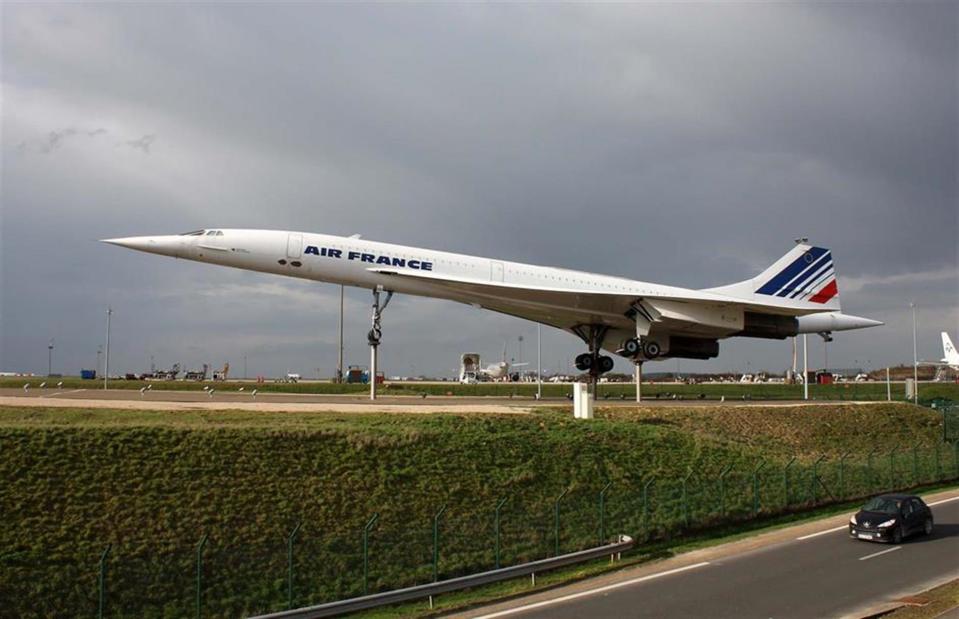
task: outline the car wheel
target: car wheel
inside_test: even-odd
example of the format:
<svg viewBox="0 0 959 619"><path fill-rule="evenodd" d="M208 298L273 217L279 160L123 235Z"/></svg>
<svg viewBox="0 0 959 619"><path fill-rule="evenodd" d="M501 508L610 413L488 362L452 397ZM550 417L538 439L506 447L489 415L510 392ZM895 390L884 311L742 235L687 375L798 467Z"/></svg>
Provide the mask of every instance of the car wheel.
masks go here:
<svg viewBox="0 0 959 619"><path fill-rule="evenodd" d="M903 538L901 526L897 526L893 533L892 543L897 545L901 543Z"/></svg>
<svg viewBox="0 0 959 619"><path fill-rule="evenodd" d="M933 528L933 521L931 518L927 518L924 523L923 530L924 535L928 536L932 534Z"/></svg>

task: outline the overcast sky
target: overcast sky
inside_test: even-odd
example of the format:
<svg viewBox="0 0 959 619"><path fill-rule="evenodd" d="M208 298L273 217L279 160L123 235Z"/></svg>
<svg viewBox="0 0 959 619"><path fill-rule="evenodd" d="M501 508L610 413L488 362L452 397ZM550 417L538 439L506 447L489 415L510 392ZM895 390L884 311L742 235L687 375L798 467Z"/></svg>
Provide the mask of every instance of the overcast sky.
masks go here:
<svg viewBox="0 0 959 619"><path fill-rule="evenodd" d="M273 228L331 233L618 275L672 285L704 288L752 277L788 250L799 235L834 250L844 311L885 321L886 327L839 334L827 351L831 367L912 363L910 300L918 304L920 358L940 358L939 331L959 331L959 266L957 262L957 100L959 3L581 5L129 4L98 5L2 4L2 297L0 301L0 370L46 372L48 341L55 338L54 372L73 374L95 366L109 303L114 307L111 368L138 372L156 366L232 363L233 374L267 374L331 375L335 367L339 287L141 254L95 242L108 237L182 232L203 227ZM491 362L506 354L531 360L535 347L535 324L443 301L398 296L385 314L382 356L388 375L453 374L462 352L475 351ZM724 340L719 359L681 362L681 370L783 370L791 364L790 342ZM347 290L347 363L366 364L369 291ZM543 368L564 371L583 345L570 334L543 328ZM812 366L822 365L823 345L811 338ZM669 360L646 371L676 369Z"/></svg>

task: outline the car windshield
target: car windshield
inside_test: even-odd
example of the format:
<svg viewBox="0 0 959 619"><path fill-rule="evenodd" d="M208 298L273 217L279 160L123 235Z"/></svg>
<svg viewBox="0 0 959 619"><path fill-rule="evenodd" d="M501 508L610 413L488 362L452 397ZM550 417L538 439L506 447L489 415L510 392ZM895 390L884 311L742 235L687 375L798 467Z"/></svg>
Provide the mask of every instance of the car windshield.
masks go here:
<svg viewBox="0 0 959 619"><path fill-rule="evenodd" d="M882 513L887 514L894 514L899 513L900 501L885 497L876 497L867 502L862 509L865 511Z"/></svg>

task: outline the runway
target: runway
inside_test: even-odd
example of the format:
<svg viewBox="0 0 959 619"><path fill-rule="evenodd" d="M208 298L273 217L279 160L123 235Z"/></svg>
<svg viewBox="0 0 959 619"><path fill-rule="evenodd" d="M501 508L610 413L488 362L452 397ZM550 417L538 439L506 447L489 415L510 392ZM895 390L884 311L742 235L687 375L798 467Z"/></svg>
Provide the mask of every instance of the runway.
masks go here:
<svg viewBox="0 0 959 619"><path fill-rule="evenodd" d="M106 407L146 409L225 409L289 411L390 412L477 412L508 413L527 412L539 407L573 407L567 398L544 398L488 396L454 396L380 395L374 403L367 394L336 394L252 393L253 385L243 391L216 391L211 394L202 390L184 391L156 389L142 392L135 389L67 389L63 390L45 389L0 388L0 404L11 406L75 406L101 408ZM806 405L858 404L852 401L729 400L722 402L715 400L648 398L637 404L634 399L601 398L596 401L596 407L758 406L769 407L786 407Z"/></svg>
<svg viewBox="0 0 959 619"><path fill-rule="evenodd" d="M464 613L457 616L488 619L499 617L547 617L559 619L585 617L660 617L763 618L860 617L897 604L893 601L959 577L959 492L953 491L928 498L936 520L936 529L930 537L915 536L896 546L849 540L846 525L850 514L754 537L596 579Z"/></svg>

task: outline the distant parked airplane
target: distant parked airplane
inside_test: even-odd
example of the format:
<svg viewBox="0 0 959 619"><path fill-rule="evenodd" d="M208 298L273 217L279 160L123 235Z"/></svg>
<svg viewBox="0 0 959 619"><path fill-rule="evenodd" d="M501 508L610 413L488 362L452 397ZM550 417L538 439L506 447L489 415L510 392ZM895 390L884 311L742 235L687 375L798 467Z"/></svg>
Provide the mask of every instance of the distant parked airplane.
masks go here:
<svg viewBox="0 0 959 619"><path fill-rule="evenodd" d="M943 358L939 361L921 361L920 365L930 365L940 367L947 367L951 369L959 371L959 355L950 337L947 332L941 332L941 337L943 349Z"/></svg>
<svg viewBox="0 0 959 619"><path fill-rule="evenodd" d="M600 353L608 350L637 362L674 358L708 359L718 356L720 339L735 337L782 339L801 333L823 333L877 326L883 323L842 313L831 250L807 244L804 239L757 277L725 286L696 290L559 268L532 265L363 240L359 238L271 230L207 229L178 235L114 238L103 242L141 251L250 270L372 289L374 297L373 327L369 335L371 344L380 342L380 292L387 292L387 303L393 292L451 300L560 328L582 339L589 350L575 358L576 369L589 372L594 381L615 366L612 358Z"/></svg>

